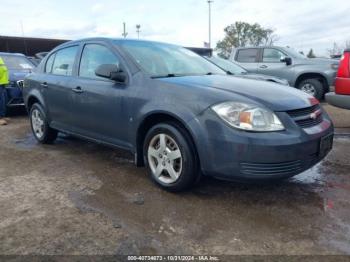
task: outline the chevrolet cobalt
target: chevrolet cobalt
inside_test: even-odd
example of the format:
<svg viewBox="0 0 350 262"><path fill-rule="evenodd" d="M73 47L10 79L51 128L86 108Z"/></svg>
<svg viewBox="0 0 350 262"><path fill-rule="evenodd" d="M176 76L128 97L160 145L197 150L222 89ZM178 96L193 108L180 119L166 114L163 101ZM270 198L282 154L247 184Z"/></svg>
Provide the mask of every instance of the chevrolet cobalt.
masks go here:
<svg viewBox="0 0 350 262"><path fill-rule="evenodd" d="M304 171L322 160L331 149L333 140L333 126L331 120L315 98L296 89L273 83L227 76L225 72L202 57L187 49L175 45L145 41L118 39L94 38L64 43L53 50L45 57L36 70L25 79L23 91L34 137L41 143L52 143L60 132L131 151L134 155L136 166L146 166L151 178L160 186L171 191L179 191L190 187L203 175L213 176L227 180L244 179L262 180L288 178Z"/></svg>

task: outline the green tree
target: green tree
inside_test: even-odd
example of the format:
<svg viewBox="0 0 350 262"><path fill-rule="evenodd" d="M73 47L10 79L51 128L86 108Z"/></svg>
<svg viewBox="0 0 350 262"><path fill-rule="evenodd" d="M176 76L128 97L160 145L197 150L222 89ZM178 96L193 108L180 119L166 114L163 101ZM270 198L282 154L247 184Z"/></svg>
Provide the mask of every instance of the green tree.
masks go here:
<svg viewBox="0 0 350 262"><path fill-rule="evenodd" d="M274 42L278 40L278 36L274 34L274 30L268 28L264 28L257 23L251 24L244 22L239 21L232 24L228 26L224 29L225 35L224 39L218 42L216 48L220 56L227 58L230 54L233 47L259 46L262 45L273 45Z"/></svg>
<svg viewBox="0 0 350 262"><path fill-rule="evenodd" d="M308 58L316 58L316 55L314 53L312 48L311 48L307 55Z"/></svg>

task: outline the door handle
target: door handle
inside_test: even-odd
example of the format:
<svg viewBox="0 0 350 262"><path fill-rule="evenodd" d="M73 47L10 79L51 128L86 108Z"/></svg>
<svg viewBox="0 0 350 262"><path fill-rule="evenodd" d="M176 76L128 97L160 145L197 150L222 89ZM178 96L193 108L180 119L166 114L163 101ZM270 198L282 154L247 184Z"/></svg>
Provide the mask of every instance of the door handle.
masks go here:
<svg viewBox="0 0 350 262"><path fill-rule="evenodd" d="M76 93L83 93L83 91L81 87L79 86L75 87L77 88L72 88L72 91Z"/></svg>
<svg viewBox="0 0 350 262"><path fill-rule="evenodd" d="M269 66L263 65L261 65L260 68L267 68Z"/></svg>
<svg viewBox="0 0 350 262"><path fill-rule="evenodd" d="M42 87L47 88L48 86L47 82L44 82L40 84Z"/></svg>

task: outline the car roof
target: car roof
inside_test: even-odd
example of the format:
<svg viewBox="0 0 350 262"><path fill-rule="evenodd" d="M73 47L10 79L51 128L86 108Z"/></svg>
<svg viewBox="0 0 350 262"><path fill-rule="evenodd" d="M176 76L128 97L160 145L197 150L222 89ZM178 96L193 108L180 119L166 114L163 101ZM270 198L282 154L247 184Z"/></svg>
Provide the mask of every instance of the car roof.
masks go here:
<svg viewBox="0 0 350 262"><path fill-rule="evenodd" d="M0 57L1 55L10 56L21 56L25 57L25 55L20 53L12 53L4 52L0 52Z"/></svg>
<svg viewBox="0 0 350 262"><path fill-rule="evenodd" d="M236 49L255 49L270 48L280 48L285 49L283 48L287 48L289 47L276 46L272 45L274 46L255 46L241 47L233 48Z"/></svg>
<svg viewBox="0 0 350 262"><path fill-rule="evenodd" d="M146 40L133 39L117 38L99 37L94 37L92 38L84 38L82 39L69 41L60 45L55 48L55 50L58 49L68 46L85 42L92 41L99 41L110 42L114 41L123 42L141 42L159 44L172 45L177 46L174 44L156 41Z"/></svg>

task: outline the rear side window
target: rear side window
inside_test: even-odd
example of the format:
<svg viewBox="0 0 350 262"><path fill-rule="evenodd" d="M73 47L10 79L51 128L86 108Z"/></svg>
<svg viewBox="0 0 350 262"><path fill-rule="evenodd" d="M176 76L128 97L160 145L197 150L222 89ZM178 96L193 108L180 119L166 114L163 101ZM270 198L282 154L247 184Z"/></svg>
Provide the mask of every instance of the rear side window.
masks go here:
<svg viewBox="0 0 350 262"><path fill-rule="evenodd" d="M81 59L79 71L79 76L84 77L98 79L104 79L95 75L95 71L100 65L105 64L114 64L118 66L119 62L115 54L106 47L98 44L87 44L84 48Z"/></svg>
<svg viewBox="0 0 350 262"><path fill-rule="evenodd" d="M286 57L286 55L280 51L276 49L272 48L265 48L263 54L263 62L281 62L280 60L285 57Z"/></svg>
<svg viewBox="0 0 350 262"><path fill-rule="evenodd" d="M238 62L256 62L256 60L258 53L258 49L245 49L241 50L238 50L237 59Z"/></svg>
<svg viewBox="0 0 350 262"><path fill-rule="evenodd" d="M56 53L55 53L51 55L46 62L45 71L46 73L50 73L52 72L52 68L54 60Z"/></svg>
<svg viewBox="0 0 350 262"><path fill-rule="evenodd" d="M73 67L76 55L78 48L78 46L75 46L66 48L60 50L56 53L52 69L52 74L60 75L71 76L73 71Z"/></svg>

